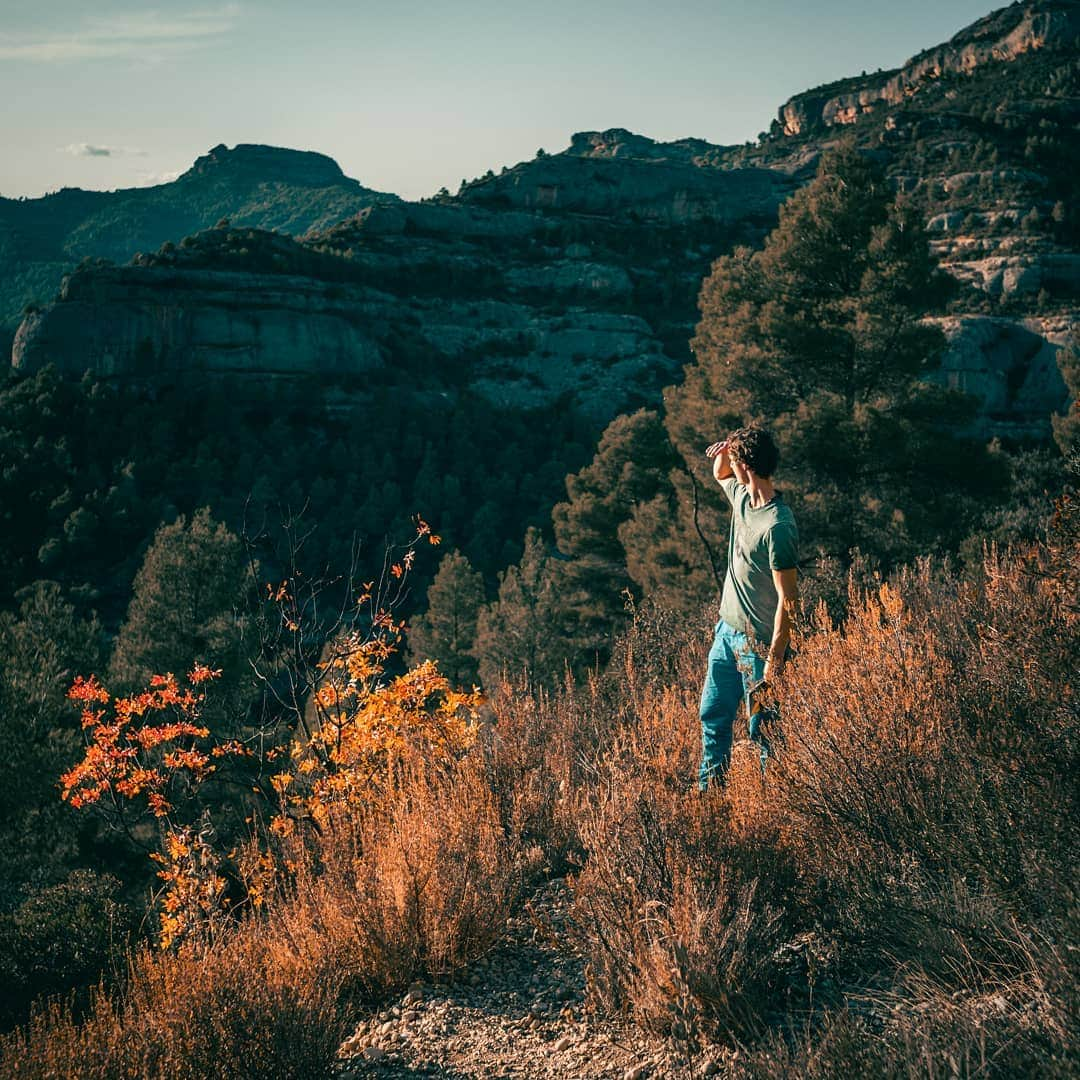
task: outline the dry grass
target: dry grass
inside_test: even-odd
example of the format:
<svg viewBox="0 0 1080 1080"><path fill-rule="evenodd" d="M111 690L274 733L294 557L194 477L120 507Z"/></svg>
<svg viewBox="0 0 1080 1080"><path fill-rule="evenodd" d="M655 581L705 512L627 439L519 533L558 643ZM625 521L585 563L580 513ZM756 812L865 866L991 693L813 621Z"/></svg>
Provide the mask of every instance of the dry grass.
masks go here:
<svg viewBox="0 0 1080 1080"><path fill-rule="evenodd" d="M79 1022L67 1006L54 1002L38 1010L30 1024L0 1042L4 1077L114 1078L309 1077L328 1075L351 1015L420 975L447 975L481 955L500 933L530 867L503 829L488 767L478 753L450 768L429 769L418 759L403 767L380 805L364 813L334 815L320 834L293 835L281 843L278 881L265 887L264 905L237 925L218 929L211 939L172 953L140 953L132 959L130 976L122 993L98 994L88 1016Z"/></svg>
<svg viewBox="0 0 1080 1080"><path fill-rule="evenodd" d="M198 950L135 958L126 992L99 998L85 1023L53 1004L3 1043L5 1076L309 1076L328 1069L348 1010L379 1000L420 974L445 975L469 963L492 944L524 887L546 868L574 870L573 937L587 955L593 1001L675 1040L693 1055L717 1041L740 1050L729 1075L753 1077L1063 1077L1077 1074L1080 1047L1077 861L1080 852L1079 544L1058 543L1027 559L990 552L977 580L923 562L884 587L851 587L843 628L812 621L777 693L781 716L765 778L750 747L737 744L726 790L698 795L694 781L699 751L697 703L707 637L656 611L641 611L609 668L583 683L533 695L509 686L495 697L487 733L463 760L434 769L414 760L399 771L379 806L330 817L321 833L281 840L282 873L259 913Z"/></svg>
<svg viewBox="0 0 1080 1080"><path fill-rule="evenodd" d="M328 950L351 998L362 1003L375 1003L419 976L443 976L461 968L486 951L502 930L531 865L503 829L488 767L478 753L449 771L432 772L416 761L392 787L382 805L365 814L332 818L327 831L305 846L294 842L284 853L293 866L292 879L268 913L278 931L307 951Z"/></svg>
<svg viewBox="0 0 1080 1080"><path fill-rule="evenodd" d="M279 937L266 937L253 925L248 925L224 943L204 950L190 946L173 955L140 953L133 958L126 990L113 996L99 992L86 1019L79 1023L63 1005L54 1002L37 1012L27 1027L5 1039L2 1048L3 1076L14 1078L69 1078L73 1080L110 1080L119 1076L183 1080L200 1078L311 1077L328 1073L343 1035L343 1019L336 1005L341 977L318 956L306 956L285 947Z"/></svg>
<svg viewBox="0 0 1080 1080"><path fill-rule="evenodd" d="M726 792L701 798L688 791L696 745L697 649L668 692L623 671L624 696L606 746L596 750L593 782L578 789L572 812L585 855L575 886L577 939L589 956L595 999L697 1050L706 1038L740 1046L746 1075L1064 1075L1077 1065L1077 858L1080 853L1080 792L1078 788L1080 622L1073 607L1080 576L1076 547L1063 546L1030 559L990 552L976 582L925 561L882 588L852 588L842 629L819 613L777 693L782 722L772 734L775 753L763 780L754 754L736 749Z"/></svg>

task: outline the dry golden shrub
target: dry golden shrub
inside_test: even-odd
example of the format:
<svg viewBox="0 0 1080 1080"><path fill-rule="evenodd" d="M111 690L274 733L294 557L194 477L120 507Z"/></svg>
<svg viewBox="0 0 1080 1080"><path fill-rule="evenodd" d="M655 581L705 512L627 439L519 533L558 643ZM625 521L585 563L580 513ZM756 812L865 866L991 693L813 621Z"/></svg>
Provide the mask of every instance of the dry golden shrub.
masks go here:
<svg viewBox="0 0 1080 1080"><path fill-rule="evenodd" d="M202 1080L206 1078L264 1077L301 1078L329 1074L346 1027L338 1005L341 974L322 962L326 955L304 956L251 920L223 942L202 949L187 945L171 955L144 951L134 956L125 990L111 997L99 991L87 1017L78 1022L67 1007L53 1001L39 1010L26 1027L6 1037L0 1045L0 1060L4 1077L79 1080L112 1080L117 1077L137 1077L158 1080Z"/></svg>
<svg viewBox="0 0 1080 1080"><path fill-rule="evenodd" d="M776 950L791 932L789 895L793 872L770 847L736 847L723 800L716 795L692 796L625 774L609 776L607 796L583 812L583 836L590 855L574 883L573 936L588 955L590 988L607 1007L628 1010L648 1029L690 1043L702 1035L724 1039L743 1038L760 1031L772 992L780 978Z"/></svg>
<svg viewBox="0 0 1080 1080"><path fill-rule="evenodd" d="M635 609L628 631L616 643L608 669L590 674L577 685L571 680L556 688L531 690L524 683L507 683L493 691L490 750L496 790L507 830L524 848L539 847L549 872L563 872L579 862L582 852L578 807L600 784L601 763L613 754L627 753L674 777L696 769L696 704L692 702L708 643L706 637L669 612L648 604ZM677 742L670 742L670 715L656 707L661 691L678 687L672 706L686 716ZM653 752L627 750L624 739L631 734L637 741L652 737Z"/></svg>
<svg viewBox="0 0 1080 1080"><path fill-rule="evenodd" d="M792 869L779 849L766 843L749 843L733 829L729 805L719 793L698 794L694 782L699 751L696 681L666 688L623 668L630 707L626 723L593 755L591 784L577 791L573 811L586 856L574 883L573 936L589 957L589 979L595 997L607 1007L628 1010L648 1029L694 1047L702 1036L741 1039L761 1030L764 1012L780 974L776 951L790 931Z"/></svg>
<svg viewBox="0 0 1080 1080"><path fill-rule="evenodd" d="M1061 919L1075 903L1075 859L1080 850L1080 801L1075 783L1078 743L1076 667L1080 637L1053 594L1028 575L1028 564L989 553L981 586L959 581L925 563L876 591L852 598L843 633L825 625L806 637L778 692L782 721L766 780L733 771L730 795L735 820L774 819L784 845L799 862L803 876L828 883L840 926L891 958L905 957L941 967L970 964L982 951L995 971L1009 952L1007 927L1013 918Z"/></svg>
<svg viewBox="0 0 1080 1080"><path fill-rule="evenodd" d="M381 803L361 813L330 815L322 832L306 843L294 837L285 841L283 856L292 869L291 881L269 905L268 917L278 932L307 951L327 950L345 979L350 995L363 1002L374 1002L420 975L442 976L459 969L486 951L505 927L506 920L530 868L525 855L509 840L501 821L488 767L478 753L449 768L432 769L416 757L403 766Z"/></svg>
<svg viewBox="0 0 1080 1080"><path fill-rule="evenodd" d="M776 1024L795 1001L809 1013L787 1017L788 1036L759 1043L753 1075L932 1075L955 1059L1004 1075L993 1062L1059 1063L1077 1052L1072 1024L1080 978L1067 948L1078 926L1077 857L1080 853L1080 700L1077 693L1080 622L1075 616L1076 552L1063 546L1032 559L989 551L980 577L962 580L945 565L924 561L884 583L851 587L844 627L831 626L823 610L801 637L798 654L775 693L781 716L770 732L773 752L763 777L754 748L736 742L726 790L702 797L686 789L698 754L696 696L702 672L700 649L683 647L689 663L673 665L675 691L623 669L607 741L592 752L590 783L579 788L570 808L584 854L575 889L575 937L588 955L595 998L693 1046L701 1034L742 1042ZM828 1012L842 1005L839 983L868 1004L864 1015ZM980 1023L988 1002L997 999L1029 1002ZM1044 1023L1022 1018L1031 1001L1050 1001ZM790 1035L791 1025L810 1024L804 1046ZM944 999L968 1004L941 1011ZM881 1037L882 1054L868 1046Z"/></svg>
<svg viewBox="0 0 1080 1080"><path fill-rule="evenodd" d="M579 847L569 809L570 795L581 774L582 750L591 745L595 732L589 732L591 711L581 706L582 694L571 686L560 693L507 684L497 689L491 700L490 758L501 817L509 835L514 836L523 849L536 851L538 867L565 867L567 856Z"/></svg>
<svg viewBox="0 0 1080 1080"><path fill-rule="evenodd" d="M869 1010L863 1001L823 1014L813 1023L805 1022L793 1032L774 1032L741 1055L733 1074L741 1080L832 1080L837 1077L909 1080L954 1077L998 1080L1037 1077L1041 1080L1066 1080L1077 1075L1077 973L1062 962L1062 950L1048 949L1043 942L1024 978L1010 980L985 991L948 991L920 976L905 980L892 1000L877 1000Z"/></svg>
<svg viewBox="0 0 1080 1080"><path fill-rule="evenodd" d="M485 952L503 929L524 877L533 869L505 833L485 758L480 753L434 767L417 757L402 757L379 802L359 811L342 808L326 816L320 832L297 830L280 840L279 859L270 860L254 846L238 860L259 880L261 905L237 926L219 928L209 940L168 953L139 953L123 993L98 994L89 1015L80 1022L65 1005L53 1003L40 1010L28 1026L0 1042L4 1076L96 1078L125 1076L155 1078L313 1077L329 1075L351 1008L380 999L418 975L447 975Z"/></svg>

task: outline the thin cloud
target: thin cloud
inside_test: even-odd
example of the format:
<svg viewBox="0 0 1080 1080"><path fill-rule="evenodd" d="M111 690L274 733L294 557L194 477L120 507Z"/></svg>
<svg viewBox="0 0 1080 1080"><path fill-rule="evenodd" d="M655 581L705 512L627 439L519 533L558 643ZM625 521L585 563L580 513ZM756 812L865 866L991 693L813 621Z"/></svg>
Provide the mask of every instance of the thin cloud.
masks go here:
<svg viewBox="0 0 1080 1080"><path fill-rule="evenodd" d="M101 145L96 145L83 142L70 144L60 151L76 157L107 157L130 156L146 156L148 152L136 148Z"/></svg>
<svg viewBox="0 0 1080 1080"><path fill-rule="evenodd" d="M166 14L158 11L88 17L76 33L41 32L37 34L0 34L0 59L46 63L80 59L96 59L142 56L150 46L159 51L183 51L230 32L240 12L239 4L231 3L218 8Z"/></svg>
<svg viewBox="0 0 1080 1080"><path fill-rule="evenodd" d="M155 173L140 173L137 179L136 186L141 187L155 186L175 181L181 174L181 170L168 171Z"/></svg>

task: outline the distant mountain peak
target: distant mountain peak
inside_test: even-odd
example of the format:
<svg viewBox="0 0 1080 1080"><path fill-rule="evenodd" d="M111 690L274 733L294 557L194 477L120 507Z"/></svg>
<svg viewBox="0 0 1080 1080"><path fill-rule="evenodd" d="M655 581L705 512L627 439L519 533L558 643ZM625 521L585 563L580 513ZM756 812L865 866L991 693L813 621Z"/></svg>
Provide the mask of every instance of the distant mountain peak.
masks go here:
<svg viewBox="0 0 1080 1080"><path fill-rule="evenodd" d="M357 182L347 178L335 160L322 153L258 144L241 143L230 149L224 144L219 144L197 159L189 170L181 176L181 180L198 176L252 174L266 180L276 180L302 186L323 187L345 184L353 185Z"/></svg>

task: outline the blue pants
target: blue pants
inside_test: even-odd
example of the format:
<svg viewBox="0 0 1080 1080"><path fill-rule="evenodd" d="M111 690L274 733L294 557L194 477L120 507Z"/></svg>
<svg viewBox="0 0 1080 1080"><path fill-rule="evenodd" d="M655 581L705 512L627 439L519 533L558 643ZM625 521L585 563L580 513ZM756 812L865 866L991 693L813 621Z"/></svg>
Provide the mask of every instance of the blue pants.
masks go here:
<svg viewBox="0 0 1080 1080"><path fill-rule="evenodd" d="M747 636L720 620L715 629L714 640L708 656L708 665L700 705L700 715L702 734L702 757L698 778L699 789L705 790L711 780L723 784L730 760L734 723L740 700L746 701L750 738L760 744L763 769L768 745L759 729L760 717L751 715L747 689L763 677L765 660L751 650Z"/></svg>

